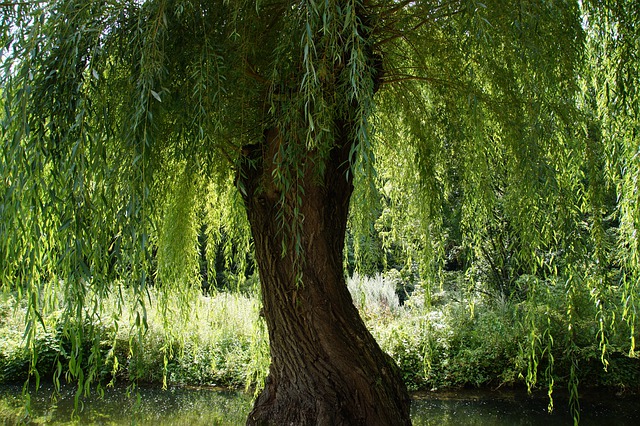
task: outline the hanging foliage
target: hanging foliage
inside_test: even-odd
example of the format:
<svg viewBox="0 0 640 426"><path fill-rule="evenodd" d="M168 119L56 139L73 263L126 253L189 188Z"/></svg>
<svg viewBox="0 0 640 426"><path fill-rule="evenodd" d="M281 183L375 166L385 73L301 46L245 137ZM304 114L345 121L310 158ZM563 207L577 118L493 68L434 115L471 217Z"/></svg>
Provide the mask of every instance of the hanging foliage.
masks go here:
<svg viewBox="0 0 640 426"><path fill-rule="evenodd" d="M268 229L279 253L255 259L262 274L292 258L293 299L322 274L313 268L312 251L322 246L316 236L342 230L338 206L332 206L335 222L312 229L312 202L329 193L351 205L349 236L355 260L363 272L387 261L383 251L402 251L403 267L429 285L440 280L454 247L472 288L482 276L494 283L494 290L534 305L559 297L571 327L578 320L584 293L595 308L599 326L595 333L604 369L608 362L608 337L621 316L629 330L629 356L637 352L640 267L639 117L640 5L637 1L422 1L374 0L324 1L172 0L124 1L62 0L54 2L0 2L0 128L0 286L28 301L27 344L47 311L64 308L65 328L73 344L65 370L85 389L95 380L96 357L86 370L81 349L84 342L100 342L85 326L107 297L131 287L142 340L150 286L180 293L185 305L204 275L214 276L216 253L223 253L224 264L245 272L253 260L256 211L263 207L275 225ZM523 319L530 370L526 383L536 385L539 360L548 357L546 377L550 395L554 385L552 324L535 321L532 308ZM573 363L569 389L578 397ZM569 329L569 347L576 349L577 337ZM36 373L37 354L34 348L31 368ZM63 296L57 301L51 291L61 288ZM341 252L342 242L330 246Z"/></svg>

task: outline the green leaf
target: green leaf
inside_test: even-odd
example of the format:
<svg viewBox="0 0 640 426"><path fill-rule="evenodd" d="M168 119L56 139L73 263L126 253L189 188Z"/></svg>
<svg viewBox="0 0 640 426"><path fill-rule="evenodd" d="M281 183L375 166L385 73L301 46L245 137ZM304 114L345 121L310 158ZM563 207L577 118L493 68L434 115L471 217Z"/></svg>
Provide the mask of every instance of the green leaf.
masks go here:
<svg viewBox="0 0 640 426"><path fill-rule="evenodd" d="M161 102L161 98L159 94L153 90L150 90L151 95L158 101Z"/></svg>

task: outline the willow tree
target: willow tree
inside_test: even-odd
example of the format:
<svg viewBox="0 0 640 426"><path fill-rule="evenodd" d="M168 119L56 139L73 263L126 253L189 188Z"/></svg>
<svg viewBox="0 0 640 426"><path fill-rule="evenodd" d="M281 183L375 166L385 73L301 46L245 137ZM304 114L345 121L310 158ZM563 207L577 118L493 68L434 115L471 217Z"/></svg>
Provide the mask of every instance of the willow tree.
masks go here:
<svg viewBox="0 0 640 426"><path fill-rule="evenodd" d="M549 273L591 254L578 231L585 218L603 215L598 199L610 183L620 184L620 213L625 225L618 244L624 254L628 294L637 292L638 260L637 156L632 155L637 125L637 14L632 2L522 1L282 0L140 0L118 1L62 0L51 2L1 2L2 86L2 202L0 210L2 286L28 296L33 317L37 319L48 281L64 282L68 315L80 325L95 301L122 285L132 286L142 296L148 286L193 285L197 271L197 229L204 219L214 237L222 227L230 241L239 241L246 223L237 213L246 212L260 278L264 315L269 332L271 364L268 378L250 414L247 424L410 424L408 395L395 364L383 353L362 322L344 283L343 251L350 204L364 218L368 190L375 179L376 158L396 191L411 191L410 213L420 220L423 250L437 266L443 200L454 190L462 194L463 227L473 247L498 204L508 211L520 239L519 261L533 274L543 269ZM596 110L581 105L585 85L596 90L613 78L626 93L610 123L623 123L625 135L623 169L607 174L604 163L606 138L591 138L582 123L599 122L609 113L603 101ZM619 61L605 61L608 52L594 53L600 61L589 74L584 59L605 38L627 68L614 70ZM627 304L627 318L637 307L637 298ZM567 277L585 276L563 267ZM88 381L73 363L69 370ZM601 221L594 220L594 239ZM568 279L568 295L576 282ZM598 158L582 161L589 152Z"/></svg>

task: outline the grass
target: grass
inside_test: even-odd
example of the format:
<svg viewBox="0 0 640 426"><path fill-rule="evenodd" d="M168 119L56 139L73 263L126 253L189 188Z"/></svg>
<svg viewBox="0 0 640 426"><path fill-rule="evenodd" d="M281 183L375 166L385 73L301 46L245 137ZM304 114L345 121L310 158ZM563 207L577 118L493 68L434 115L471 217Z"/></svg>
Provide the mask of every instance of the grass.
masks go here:
<svg viewBox="0 0 640 426"><path fill-rule="evenodd" d="M146 311L147 329L139 333L136 323L144 313L132 302L135 298L133 293L124 293L124 304L114 296L103 301L99 316L94 317L94 328L100 335L103 362L101 373L103 381L117 380L170 384L190 384L237 387L254 387L264 381L269 361L266 329L260 315L258 298L238 294L220 293L209 296L196 294L186 306L180 307L179 298L150 291ZM30 354L23 339L25 324L25 306L9 295L4 295L0 305L0 382L24 381L29 373ZM71 343L61 320L61 310L56 310L43 317L46 331L40 326L35 337L35 346L38 350L38 368L44 378L53 373L59 360L64 362ZM167 309L158 309L160 297L168 297Z"/></svg>
<svg viewBox="0 0 640 426"><path fill-rule="evenodd" d="M544 387L550 373L561 387L571 365L566 360L566 351L572 349L577 358L581 383L620 389L636 388L640 380L640 360L624 355L624 340L612 335L608 372L604 372L598 345L589 339L569 341L562 303L552 306L550 301L561 300L555 296L537 303L517 302L461 290L455 278L450 280L427 299L420 285L401 305L395 291L399 284L392 274L372 277L355 276L347 281L353 298L369 328L380 344L397 362L411 391L466 387L524 386L533 361L540 386ZM103 355L100 377L104 383L109 381L162 383L166 386L180 384L259 388L268 371L269 357L266 327L259 315L260 303L256 296L221 292L206 296L199 293L178 294L150 291L146 305L147 330L139 335L135 325L142 314L133 294L125 290L122 303L112 296L104 300L99 315L93 317L95 329L100 332L100 345ZM24 347L25 304L4 293L0 301L0 381L22 381L29 375L30 352ZM43 319L48 331L39 328L35 339L39 354L38 366L44 378L53 373L59 360L67 369L65 353L71 347L62 322L62 311L54 309ZM586 308L582 320L574 324L579 335L589 335L595 326L592 313ZM544 345L545 331L551 328L555 340L549 350ZM158 299L167 298L167 309L158 309ZM179 303L181 297L189 298L188 305ZM531 341L536 352L531 356Z"/></svg>
<svg viewBox="0 0 640 426"><path fill-rule="evenodd" d="M582 294L575 294L573 300L576 313L572 321L566 316L567 308L562 286L549 285L548 291L541 293L538 299L513 300L483 292L471 292L463 285L461 277L454 273L445 278L443 285L426 297L424 289L418 286L411 296L401 305L390 304L387 298L394 279L377 276L358 285L367 288L365 297L361 296L359 286L351 286L355 301L365 300L358 306L367 325L383 349L395 359L403 374L406 383L411 391L471 387L497 388L504 386L529 387L543 390L552 382L556 388L569 387L571 364L578 367L574 371L582 388L610 388L619 392L640 390L640 358L637 347L634 356L630 356L629 330L621 319L607 336L607 351L604 357L597 339L597 320L596 309L587 290Z"/></svg>

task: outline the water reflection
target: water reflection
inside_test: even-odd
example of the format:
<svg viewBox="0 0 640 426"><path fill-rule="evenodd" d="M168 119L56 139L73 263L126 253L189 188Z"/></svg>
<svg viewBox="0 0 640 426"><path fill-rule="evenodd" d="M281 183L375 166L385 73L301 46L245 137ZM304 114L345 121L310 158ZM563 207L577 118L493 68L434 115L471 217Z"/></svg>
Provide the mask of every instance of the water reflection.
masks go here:
<svg viewBox="0 0 640 426"><path fill-rule="evenodd" d="M555 396L555 408L552 414L547 412L548 401L544 396L530 397L524 392L509 392L463 391L449 394L442 393L417 396L412 405L412 415L414 426L452 425L469 426L560 426L573 425L573 418L569 412L567 398L561 395ZM584 396L581 402L580 426L637 426L640 422L640 401L637 396L616 397L612 395L589 394Z"/></svg>
<svg viewBox="0 0 640 426"><path fill-rule="evenodd" d="M32 395L32 412L27 418L23 417L20 385L1 385L0 390L0 419L4 425L17 424L26 419L29 424L68 425L220 425L230 426L243 425L251 405L251 397L247 394L207 388L174 388L164 391L156 387L141 387L131 395L125 387L105 389L104 399L97 396L82 398L79 412L73 413L73 388L64 389L58 398L52 399L52 388L45 386ZM567 402L560 397L556 401L556 411L551 416L546 412L547 401L543 398L531 398L519 392L504 393L468 392L444 393L417 395L412 405L412 417L415 426L465 426L572 425L572 419L565 407ZM617 398L592 395L582 401L581 425L596 425L635 426L640 424L640 400L636 397Z"/></svg>
<svg viewBox="0 0 640 426"><path fill-rule="evenodd" d="M244 424L251 405L251 397L243 393L207 388L172 388L165 390L155 387L140 387L129 393L126 387L106 388L103 399L97 395L82 398L78 411L74 412L74 391L69 388L63 389L59 397L52 399L52 387L44 387L31 396L31 414L27 418L28 424L65 425L132 425L201 425L234 426ZM23 417L21 409L21 386L3 386L0 390L0 419L4 418L3 425L20 424Z"/></svg>

